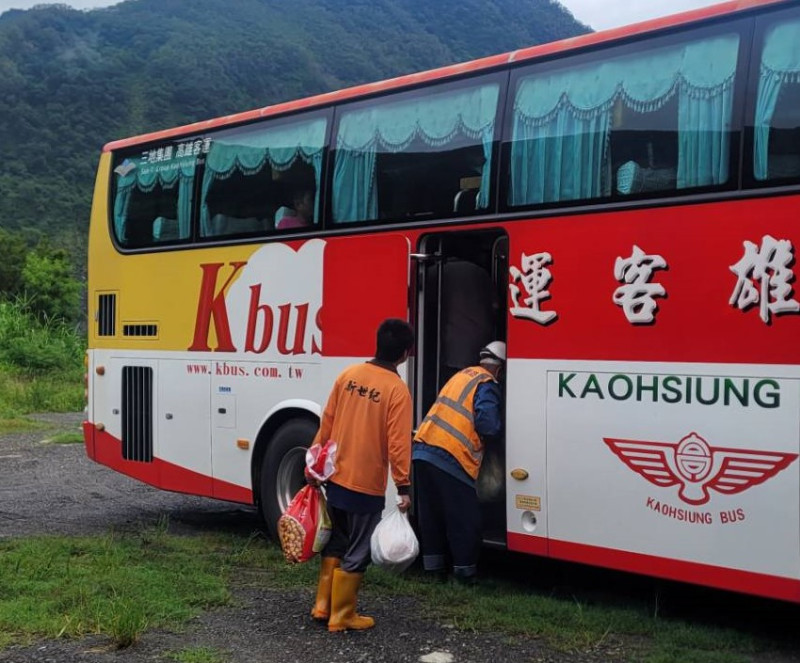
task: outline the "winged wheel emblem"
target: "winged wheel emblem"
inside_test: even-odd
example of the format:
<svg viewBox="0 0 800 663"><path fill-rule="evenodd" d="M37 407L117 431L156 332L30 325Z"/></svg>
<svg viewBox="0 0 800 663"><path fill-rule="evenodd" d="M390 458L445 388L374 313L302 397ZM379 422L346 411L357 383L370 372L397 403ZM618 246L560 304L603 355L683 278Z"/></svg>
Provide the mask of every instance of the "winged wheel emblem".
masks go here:
<svg viewBox="0 0 800 663"><path fill-rule="evenodd" d="M652 483L661 487L679 486L679 498L688 504L697 506L709 502L711 490L728 495L737 494L766 481L788 466L797 458L798 454L778 452L745 450L710 446L705 439L693 431L676 443L666 443L610 438L603 438L605 443L626 465Z"/></svg>

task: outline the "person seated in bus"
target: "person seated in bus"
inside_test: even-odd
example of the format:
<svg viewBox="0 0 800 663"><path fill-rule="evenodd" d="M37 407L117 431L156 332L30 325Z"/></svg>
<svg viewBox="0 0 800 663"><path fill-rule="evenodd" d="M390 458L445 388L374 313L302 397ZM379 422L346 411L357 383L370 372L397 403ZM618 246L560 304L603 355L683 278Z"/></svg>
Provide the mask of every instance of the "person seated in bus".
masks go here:
<svg viewBox="0 0 800 663"><path fill-rule="evenodd" d="M276 213L276 221L275 225L276 229L298 228L312 225L314 219L315 197L315 192L310 189L301 189L295 191L292 199L292 208L281 207L278 212L284 211L282 214Z"/></svg>
<svg viewBox="0 0 800 663"><path fill-rule="evenodd" d="M449 555L455 580L468 584L475 584L481 540L481 516L476 486L486 442L498 438L502 430L502 394L499 383L506 359L506 347L503 341L493 341L479 351L478 363L455 374L443 387L419 428L414 440L412 458L417 503L416 504L424 573L443 579L447 576L446 560Z"/></svg>

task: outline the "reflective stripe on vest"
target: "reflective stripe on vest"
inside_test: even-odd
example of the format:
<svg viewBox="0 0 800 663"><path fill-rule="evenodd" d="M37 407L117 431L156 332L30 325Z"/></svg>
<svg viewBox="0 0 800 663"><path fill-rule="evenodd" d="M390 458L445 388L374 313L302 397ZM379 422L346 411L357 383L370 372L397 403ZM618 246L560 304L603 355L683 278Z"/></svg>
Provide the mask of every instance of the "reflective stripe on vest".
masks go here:
<svg viewBox="0 0 800 663"><path fill-rule="evenodd" d="M443 448L456 458L470 477L477 478L483 454L483 445L474 427L474 395L479 384L494 379L490 373L480 366L464 369L451 378L445 385L419 428L416 439L430 445Z"/></svg>

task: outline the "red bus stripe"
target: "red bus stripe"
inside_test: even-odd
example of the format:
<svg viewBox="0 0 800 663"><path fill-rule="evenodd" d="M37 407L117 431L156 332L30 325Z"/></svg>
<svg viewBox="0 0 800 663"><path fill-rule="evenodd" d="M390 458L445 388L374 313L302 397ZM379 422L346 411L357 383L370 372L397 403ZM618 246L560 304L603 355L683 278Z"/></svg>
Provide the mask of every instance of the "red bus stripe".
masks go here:
<svg viewBox="0 0 800 663"><path fill-rule="evenodd" d="M549 550L549 556L557 559L663 578L782 600L796 602L800 601L800 580L796 579L661 557L527 535L509 532L507 538L509 550L541 555L543 550Z"/></svg>
<svg viewBox="0 0 800 663"><path fill-rule="evenodd" d="M147 463L125 460L122 456L120 441L105 431L97 431L91 423L83 422L84 434L87 441L87 452L93 460L123 474L127 475L160 489L247 504L254 504L252 490L196 472L169 462L156 458Z"/></svg>

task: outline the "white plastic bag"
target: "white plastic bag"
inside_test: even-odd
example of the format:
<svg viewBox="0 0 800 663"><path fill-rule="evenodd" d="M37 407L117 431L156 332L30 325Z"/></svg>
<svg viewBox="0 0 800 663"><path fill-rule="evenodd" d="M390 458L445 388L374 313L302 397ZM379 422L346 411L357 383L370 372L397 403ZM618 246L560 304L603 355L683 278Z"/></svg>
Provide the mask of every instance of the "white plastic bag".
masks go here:
<svg viewBox="0 0 800 663"><path fill-rule="evenodd" d="M379 522L371 538L371 555L373 563L389 571L401 572L408 568L416 558L419 552L419 544L415 534L410 524L406 513L401 512L395 508Z"/></svg>

